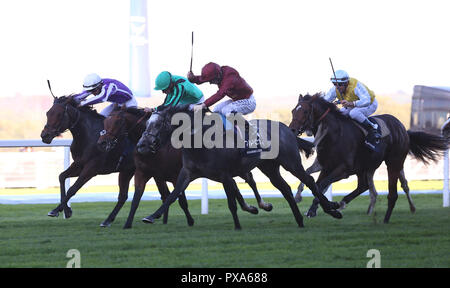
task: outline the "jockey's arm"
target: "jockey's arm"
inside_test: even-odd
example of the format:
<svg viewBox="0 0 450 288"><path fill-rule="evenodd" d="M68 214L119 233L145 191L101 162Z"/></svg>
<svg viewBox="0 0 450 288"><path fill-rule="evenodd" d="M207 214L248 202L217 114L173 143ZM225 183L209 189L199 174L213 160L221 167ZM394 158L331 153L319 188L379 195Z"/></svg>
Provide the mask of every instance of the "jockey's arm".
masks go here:
<svg viewBox="0 0 450 288"><path fill-rule="evenodd" d="M79 103L83 100L90 95L91 95L91 92L89 91L84 91L78 94L76 94L72 96L75 101Z"/></svg>
<svg viewBox="0 0 450 288"><path fill-rule="evenodd" d="M334 101L334 98L335 100L337 96L335 87L332 87L323 97L326 101L330 102Z"/></svg>
<svg viewBox="0 0 450 288"><path fill-rule="evenodd" d="M82 101L80 104L83 106L87 105L91 105L107 101L109 96L110 95L114 93L117 89L116 85L112 84L110 85L104 85L102 88L101 93L90 98Z"/></svg>
<svg viewBox="0 0 450 288"><path fill-rule="evenodd" d="M371 97L368 91L364 86L364 85L359 82L358 82L354 90L356 96L358 96L359 100L355 101L353 103L355 107L365 107L370 105L371 101Z"/></svg>

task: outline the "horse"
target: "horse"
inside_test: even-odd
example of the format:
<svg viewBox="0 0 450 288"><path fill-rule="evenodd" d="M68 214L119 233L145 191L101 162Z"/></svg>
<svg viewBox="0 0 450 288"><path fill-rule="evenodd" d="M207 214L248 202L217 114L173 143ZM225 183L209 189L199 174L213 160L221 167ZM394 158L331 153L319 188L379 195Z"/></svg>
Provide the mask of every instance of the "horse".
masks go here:
<svg viewBox="0 0 450 288"><path fill-rule="evenodd" d="M79 107L77 102L70 96L54 97L54 101L52 107L46 112L47 121L40 135L43 142L49 144L56 137L68 130L72 133L73 139L70 149L73 160L73 163L64 171L59 175L60 189L60 204L54 209L48 213L48 216L53 217L59 216L59 212L64 211L65 218L70 218L72 215L72 210L67 204L70 198L74 196L79 189L94 176L119 172L118 182L120 190L117 203L113 210L108 217L100 226L107 226L116 216L118 212L125 202L127 198L129 183L134 174L135 167L132 155L130 154L122 158L122 152L124 148L124 143L121 143L112 150L108 152L102 152L97 147L97 140L103 128L104 117L90 107L86 106ZM78 177L74 184L68 189L66 195L65 180L70 177Z"/></svg>
<svg viewBox="0 0 450 288"><path fill-rule="evenodd" d="M358 176L358 184L356 190L344 197L340 203L341 209L352 200L370 187L374 188L372 178L375 171L384 160L388 171L388 207L384 219L384 223L388 223L397 199L397 182L408 153L427 164L429 160L436 161L446 148L446 142L442 137L420 132L407 131L401 122L394 116L385 114L372 117L379 121L383 121L390 133L381 139L378 145L378 153L374 153L367 149L363 144L365 137L363 132L352 120L340 113L336 105L324 100L321 93L313 95L300 96L297 105L292 111L292 120L289 126L297 135L307 130L312 131L318 131L315 135L315 142L317 149L317 159L322 169L317 181L318 188L321 192L332 183L348 177L354 174ZM314 200L308 212L308 216L315 216L317 207L317 200Z"/></svg>
<svg viewBox="0 0 450 288"><path fill-rule="evenodd" d="M134 158L136 167L135 176L135 193L133 198L129 215L124 228L131 228L133 219L141 198L144 192L146 183L153 177L160 193L163 203L170 193L166 182L171 182L174 186L182 165L181 150L173 148L168 142L166 146L159 149L157 153L142 154L135 151ZM152 113L146 112L142 109L131 108L121 107L123 108L116 107L104 121L104 129L97 142L101 151L110 151L113 147L127 136L133 144L137 143L146 128L146 122ZM257 190L256 184L251 173L248 173L244 178L253 190L257 199L259 207L266 211L272 211L272 204L263 202ZM187 218L188 225L192 226L194 221L188 209L188 206L184 190L178 198L179 203ZM238 202L243 210L256 215L259 211L256 207L246 204L241 194L238 194ZM168 213L164 213L163 224L167 223Z"/></svg>
<svg viewBox="0 0 450 288"><path fill-rule="evenodd" d="M217 116L218 120L206 120L207 116L204 110L195 112L189 110L189 105L182 105L175 107L171 107L152 114L147 127L137 145L137 150L141 153L154 153L167 142L171 141L180 144L178 133L182 130L189 133L182 133L183 140L180 146L182 151L183 165L176 182L175 188L160 208L154 213L143 219L144 222L152 223L164 213L172 202L185 190L191 181L200 177L204 177L222 183L227 197L228 207L232 215L235 229L240 230L241 226L236 212L237 208L235 198L239 190L233 177L244 175L257 166L269 178L271 182L282 194L288 203L299 227L304 227L303 218L296 204L290 187L280 175L280 165L303 182L310 188L314 195L318 197L321 205L325 212L336 218L342 218L341 213L335 209L339 207L338 203L329 202L324 195L318 193L317 187L312 177L306 174L301 162L296 136L283 123L267 120L253 120L254 125L261 127L265 126L267 131L260 130L260 135L268 136L265 143L270 143L270 149L279 148L277 152L269 158L261 154L252 156L244 155L241 149L237 148L232 141L228 142L229 136L233 137L233 131L221 131L222 125L216 123L222 121L219 115L213 112L211 116ZM208 135L215 140L215 145L203 140ZM200 145L196 146L196 139L200 139ZM185 120L176 122L175 118L180 120L179 116ZM201 123L194 123L200 118ZM212 130L216 132L209 135Z"/></svg>

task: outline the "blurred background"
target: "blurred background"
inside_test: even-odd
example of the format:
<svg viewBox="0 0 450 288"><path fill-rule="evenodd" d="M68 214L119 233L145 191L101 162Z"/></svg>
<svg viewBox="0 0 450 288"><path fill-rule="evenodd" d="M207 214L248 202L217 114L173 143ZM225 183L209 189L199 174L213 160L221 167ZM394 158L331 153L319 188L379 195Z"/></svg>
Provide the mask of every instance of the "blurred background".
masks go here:
<svg viewBox="0 0 450 288"><path fill-rule="evenodd" d="M427 1L286 1L241 1L237 0L217 1L74 0L0 1L0 85L0 140L13 139L38 139L46 120L45 113L53 103L45 80L51 80L54 93L58 96L81 92L83 79L88 73L96 73L105 78L115 78L130 86L138 96L139 107L156 106L163 102L165 96L159 91L153 90L155 77L162 71L167 70L176 75L186 76L189 69L191 50L191 34L194 30L193 72L199 75L203 65L211 61L236 68L244 79L253 87L258 107L251 117L262 117L281 121L288 124L299 94L325 92L331 88L330 78L332 73L328 58L332 58L335 69L343 69L366 85L376 93L379 104L377 114L389 113L400 119L407 129L424 130L437 133L450 114L450 83L448 69L450 65L448 28L450 23L446 1L431 0ZM33 187L47 189L58 185L57 176L63 169L63 147L41 148L0 148L0 194L18 194L6 188ZM437 180L432 189L442 189L443 161L427 167L413 162L407 162L406 175L408 179ZM115 185L118 175L95 177L86 187ZM217 90L217 86L205 84L198 87L209 97ZM385 169L380 168L375 179L385 180ZM67 131L62 137L70 140L71 134ZM106 104L99 104L94 107L100 111ZM293 187L299 184L287 176ZM313 160L305 160L305 167ZM268 179L257 178L263 183ZM115 190L111 187L99 190Z"/></svg>

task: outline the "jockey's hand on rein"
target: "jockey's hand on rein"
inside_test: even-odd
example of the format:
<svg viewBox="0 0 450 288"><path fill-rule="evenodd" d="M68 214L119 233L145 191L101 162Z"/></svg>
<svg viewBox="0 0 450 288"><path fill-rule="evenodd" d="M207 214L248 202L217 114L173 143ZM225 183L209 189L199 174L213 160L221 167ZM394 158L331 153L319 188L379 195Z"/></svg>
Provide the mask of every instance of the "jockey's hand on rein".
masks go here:
<svg viewBox="0 0 450 288"><path fill-rule="evenodd" d="M355 107L354 103L352 101L342 100L341 103L344 107L349 108Z"/></svg>

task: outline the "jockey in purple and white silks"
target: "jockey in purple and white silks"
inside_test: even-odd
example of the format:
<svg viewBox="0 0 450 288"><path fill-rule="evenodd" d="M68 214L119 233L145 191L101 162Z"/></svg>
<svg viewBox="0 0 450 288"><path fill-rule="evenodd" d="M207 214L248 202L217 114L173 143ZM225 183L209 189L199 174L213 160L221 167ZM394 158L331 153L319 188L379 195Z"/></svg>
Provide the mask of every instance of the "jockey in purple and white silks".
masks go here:
<svg viewBox="0 0 450 288"><path fill-rule="evenodd" d="M102 115L106 117L110 114L113 109L115 103L129 107L137 107L137 102L133 94L129 88L118 80L103 78L94 73L86 76L83 85L84 90L82 93L74 95L73 98L80 103L81 106L97 104L103 102L111 102L112 104L104 108L100 113ZM91 94L93 96L88 98Z"/></svg>

